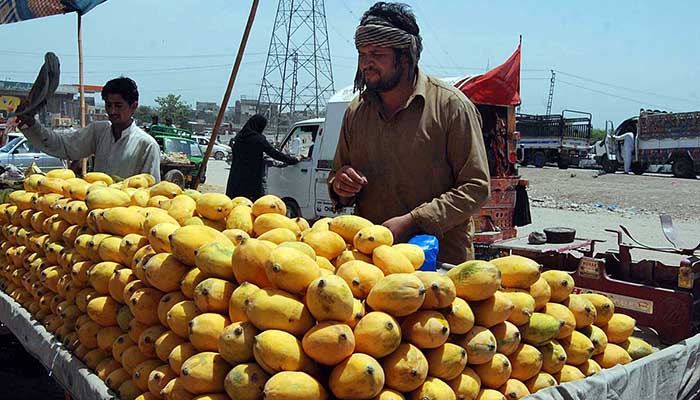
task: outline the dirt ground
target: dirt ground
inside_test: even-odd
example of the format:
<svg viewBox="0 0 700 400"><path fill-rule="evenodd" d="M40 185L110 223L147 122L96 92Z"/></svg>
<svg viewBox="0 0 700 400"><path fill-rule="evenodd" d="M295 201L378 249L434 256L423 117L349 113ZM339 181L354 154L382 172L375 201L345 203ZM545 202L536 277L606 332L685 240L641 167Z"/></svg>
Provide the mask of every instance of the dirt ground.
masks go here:
<svg viewBox="0 0 700 400"><path fill-rule="evenodd" d="M549 167L543 168L526 167L520 169L521 176L529 181L529 196L532 207L553 208L592 213L612 213L634 217L638 215L656 215L667 212L676 221L700 222L700 180L678 179L670 175L626 175L619 172L615 174L600 174L598 170L575 169L561 170Z"/></svg>

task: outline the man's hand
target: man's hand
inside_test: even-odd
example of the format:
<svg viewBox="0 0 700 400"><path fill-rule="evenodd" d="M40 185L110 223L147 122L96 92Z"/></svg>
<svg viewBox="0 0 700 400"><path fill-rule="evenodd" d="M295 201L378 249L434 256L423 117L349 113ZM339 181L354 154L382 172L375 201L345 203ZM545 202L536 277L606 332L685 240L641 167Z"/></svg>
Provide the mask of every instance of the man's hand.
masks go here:
<svg viewBox="0 0 700 400"><path fill-rule="evenodd" d="M411 214L409 213L392 218L384 222L382 225L388 228L393 234L395 243L403 243L408 241L411 237L420 232L420 229L414 220Z"/></svg>
<svg viewBox="0 0 700 400"><path fill-rule="evenodd" d="M353 197L358 194L367 183L367 180L361 172L357 171L350 166L346 165L339 169L333 179L332 187L336 194L341 197L348 198Z"/></svg>

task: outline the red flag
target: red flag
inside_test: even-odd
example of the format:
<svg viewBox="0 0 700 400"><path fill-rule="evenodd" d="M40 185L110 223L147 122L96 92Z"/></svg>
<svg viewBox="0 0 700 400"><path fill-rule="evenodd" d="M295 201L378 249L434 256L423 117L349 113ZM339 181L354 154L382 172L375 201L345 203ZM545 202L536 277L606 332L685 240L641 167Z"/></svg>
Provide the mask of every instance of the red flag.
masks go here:
<svg viewBox="0 0 700 400"><path fill-rule="evenodd" d="M514 106L520 104L520 74L521 44L508 60L501 65L481 75L469 79L465 82L458 82L456 86L474 103L496 105L509 105Z"/></svg>

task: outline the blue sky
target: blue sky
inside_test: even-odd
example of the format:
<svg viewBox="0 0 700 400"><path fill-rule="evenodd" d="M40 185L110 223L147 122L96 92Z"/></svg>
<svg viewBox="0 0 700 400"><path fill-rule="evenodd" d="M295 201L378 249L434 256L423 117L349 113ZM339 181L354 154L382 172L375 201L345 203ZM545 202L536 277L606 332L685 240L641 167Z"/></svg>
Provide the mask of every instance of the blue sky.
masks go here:
<svg viewBox="0 0 700 400"><path fill-rule="evenodd" d="M424 50L421 63L426 71L439 77L477 74L504 61L517 47L518 35L523 34L522 74L522 112L544 113L546 106L551 68L558 71L552 110L573 109L592 112L594 126L603 127L606 120L620 121L637 113L640 107L683 111L700 110L700 5L698 1L612 1L590 0L586 2L535 0L509 1L409 1L416 14L424 42ZM251 3L241 0L110 0L83 17L83 43L85 55L86 84L100 84L121 74L134 78L140 86L142 104L152 105L155 97L172 93L179 94L192 106L196 100L221 102ZM77 83L76 14L71 14L0 26L0 79L33 81L45 51L56 51L62 62L62 83ZM356 53L352 38L359 16L374 2L365 0L325 0L326 11L336 89L351 85L354 74ZM230 105L242 95L257 99L278 1L262 0L235 87Z"/></svg>

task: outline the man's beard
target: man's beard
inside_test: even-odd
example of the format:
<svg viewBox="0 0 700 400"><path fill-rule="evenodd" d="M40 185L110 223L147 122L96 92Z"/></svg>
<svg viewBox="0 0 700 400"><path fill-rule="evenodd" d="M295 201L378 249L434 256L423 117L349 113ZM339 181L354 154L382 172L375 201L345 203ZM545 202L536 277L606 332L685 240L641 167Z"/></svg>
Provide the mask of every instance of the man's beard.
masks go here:
<svg viewBox="0 0 700 400"><path fill-rule="evenodd" d="M378 82L374 83L370 83L363 77L364 82L367 89L375 92L380 93L388 91L393 89L398 86L401 80L403 73L403 65L397 63L395 65L394 74L386 77L381 76Z"/></svg>

